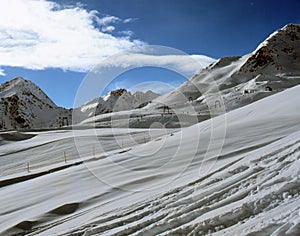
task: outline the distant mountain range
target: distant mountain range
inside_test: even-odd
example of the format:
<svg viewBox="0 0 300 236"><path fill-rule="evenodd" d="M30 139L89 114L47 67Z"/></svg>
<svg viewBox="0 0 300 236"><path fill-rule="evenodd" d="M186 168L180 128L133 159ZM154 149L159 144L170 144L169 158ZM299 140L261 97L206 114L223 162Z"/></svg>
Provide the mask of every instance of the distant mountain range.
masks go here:
<svg viewBox="0 0 300 236"><path fill-rule="evenodd" d="M11 129L28 129L51 128L59 127L69 125L72 123L72 115L73 109L68 109L57 106L41 89L32 82L21 77L18 77L0 86L0 130ZM144 92L137 92L133 94L125 89L120 89L110 92L102 97L96 98L89 102L75 109L75 110L80 112L81 119L85 119L100 114L116 111L133 109L143 106L152 100L159 96L159 95L150 91Z"/></svg>
<svg viewBox="0 0 300 236"><path fill-rule="evenodd" d="M211 106L221 106L227 111L246 105L252 102L294 86L300 83L300 25L289 24L273 33L251 53L243 56L225 57L218 60L169 93L160 96L150 91L144 93L140 92L132 93L123 89L113 91L102 97L96 98L78 108L68 109L56 106L50 98L39 88L31 82L20 77L0 85L0 129L53 128L72 124L72 112L76 111L76 122L105 113L115 112L139 108L156 111L165 106L173 110L176 114L187 113L187 107L192 107L195 114L203 114L202 118L206 120L210 112ZM209 104L208 99L217 103Z"/></svg>
<svg viewBox="0 0 300 236"><path fill-rule="evenodd" d="M96 98L78 108L75 108L73 112L77 115L75 115L74 119L76 123L91 117L99 115L108 113L134 109L141 108L145 106L160 95L151 91L143 92L136 92L132 94L131 92L124 89L118 89L113 91L112 91L105 95L106 96Z"/></svg>

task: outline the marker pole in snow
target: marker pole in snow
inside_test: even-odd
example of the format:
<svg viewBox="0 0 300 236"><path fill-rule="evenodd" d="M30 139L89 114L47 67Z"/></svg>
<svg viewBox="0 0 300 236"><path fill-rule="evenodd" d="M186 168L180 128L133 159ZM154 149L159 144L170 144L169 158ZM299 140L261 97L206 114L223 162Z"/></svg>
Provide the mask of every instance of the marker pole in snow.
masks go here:
<svg viewBox="0 0 300 236"><path fill-rule="evenodd" d="M67 162L66 151L64 151L64 158L65 164Z"/></svg>
<svg viewBox="0 0 300 236"><path fill-rule="evenodd" d="M30 172L30 166L28 161L27 163L27 170L29 174Z"/></svg>

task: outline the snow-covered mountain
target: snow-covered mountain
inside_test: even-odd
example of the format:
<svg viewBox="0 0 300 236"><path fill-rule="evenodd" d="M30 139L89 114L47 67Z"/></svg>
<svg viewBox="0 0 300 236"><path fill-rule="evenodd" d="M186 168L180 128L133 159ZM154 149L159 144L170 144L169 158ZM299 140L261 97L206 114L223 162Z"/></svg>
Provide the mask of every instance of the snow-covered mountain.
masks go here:
<svg viewBox="0 0 300 236"><path fill-rule="evenodd" d="M72 115L73 109L66 109L58 106L37 86L32 82L21 77L18 77L1 85L0 86L0 130L15 129L23 129L56 128L72 124ZM75 108L75 112L78 112L80 119L85 119L89 117L105 113L109 113L115 111L128 110L145 106L149 102L158 97L159 95L152 92L152 91L132 93L123 89L119 89L111 92L102 97L96 98L78 108Z"/></svg>
<svg viewBox="0 0 300 236"><path fill-rule="evenodd" d="M112 91L102 97L96 98L72 111L58 107L37 87L31 82L18 78L1 86L0 91L0 110L1 114L0 129L25 128L58 127L62 125L71 124L71 112L73 125L90 117L98 116L91 121L99 120L99 127L108 127L112 124L106 121L113 116L121 120L119 114L124 117L124 113L119 111L129 111L133 109L142 108L138 113L140 117L126 113L125 119L130 118L129 127L148 127L154 122L159 122L168 127L177 127L188 126L211 117L214 109L219 108L224 111L229 111L243 106L296 85L300 83L300 25L290 24L272 34L251 53L243 56L221 58L194 76L188 81L169 93L161 96L150 91L144 93L140 92L132 93L123 89ZM123 127L127 121L119 124ZM164 114L167 107L168 114ZM221 113L215 112L216 116Z"/></svg>
<svg viewBox="0 0 300 236"><path fill-rule="evenodd" d="M192 103L196 112L205 112L208 108L207 100L222 99L224 101L219 101L218 105L224 105L224 109L228 111L242 106L285 89L296 85L300 83L300 25L294 24L289 24L273 33L263 42L259 45L255 51L242 57L238 56L221 58L194 76L188 81L180 86L175 90L156 99L157 104L166 104L173 109L183 109ZM153 107L157 106L154 101L149 107Z"/></svg>
<svg viewBox="0 0 300 236"><path fill-rule="evenodd" d="M60 127L71 123L71 110L70 110L56 106L52 100L38 87L32 82L21 77L18 77L1 85L0 86L0 130L11 129L19 129L42 128Z"/></svg>
<svg viewBox="0 0 300 236"><path fill-rule="evenodd" d="M254 52L243 56L227 57L221 58L201 71L186 82L174 90L158 97L140 110L136 110L125 112L117 112L109 114L101 115L83 121L84 124L92 124L98 127L123 127L127 126L136 128L141 127L146 128L157 122L168 128L177 128L185 126L189 126L223 113L246 105L294 86L300 84L300 25L290 24L275 32L268 37L265 41L260 44ZM113 124L107 120L114 120Z"/></svg>
<svg viewBox="0 0 300 236"><path fill-rule="evenodd" d="M151 91L143 92L138 91L133 94L125 89L116 89L118 90L111 91L107 94L102 97L96 98L80 107L75 109L73 114L75 113L76 118L80 121L84 119L102 114L121 111L134 109L143 107L159 96L160 95Z"/></svg>

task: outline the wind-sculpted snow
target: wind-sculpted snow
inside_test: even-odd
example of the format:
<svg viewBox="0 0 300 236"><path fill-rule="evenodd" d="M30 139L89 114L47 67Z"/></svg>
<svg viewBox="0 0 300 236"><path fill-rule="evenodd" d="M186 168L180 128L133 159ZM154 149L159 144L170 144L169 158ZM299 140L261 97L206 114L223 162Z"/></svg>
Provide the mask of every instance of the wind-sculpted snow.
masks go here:
<svg viewBox="0 0 300 236"><path fill-rule="evenodd" d="M52 170L39 176L0 188L0 227L2 235L26 234L31 235L265 235L299 235L299 224L300 182L299 178L300 122L300 103L298 98L300 87L298 86L222 115L181 130L157 129L80 129L75 131L65 130L38 132L30 132L36 136L29 139L8 142L1 146L1 176L0 181ZM219 134L226 125L226 136L223 140L213 139L210 144L210 136L215 132ZM220 142L223 146L218 154L213 148L216 142ZM73 131L76 135L76 146L73 139ZM30 162L29 174L25 165ZM67 168L55 169L69 164ZM82 164L70 165L82 161ZM64 152L67 158L65 163Z"/></svg>
<svg viewBox="0 0 300 236"><path fill-rule="evenodd" d="M97 217L97 219L67 235L72 235L76 233L80 235L188 235L249 235L253 233L260 235L282 235L283 231L287 235L297 235L300 231L299 213L300 191L299 168L300 133L299 132L284 139L247 154L212 172L208 175L186 185L167 192L159 197L141 202L130 207L122 208Z"/></svg>

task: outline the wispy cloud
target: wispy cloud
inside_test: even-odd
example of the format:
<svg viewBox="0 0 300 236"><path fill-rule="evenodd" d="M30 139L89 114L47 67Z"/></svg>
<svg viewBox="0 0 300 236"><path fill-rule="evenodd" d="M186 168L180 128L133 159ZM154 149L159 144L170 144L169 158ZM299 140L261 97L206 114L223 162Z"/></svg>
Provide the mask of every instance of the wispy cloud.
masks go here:
<svg viewBox="0 0 300 236"><path fill-rule="evenodd" d="M115 27L110 25L111 26L107 26L102 28L102 32L106 32L110 33L114 31L115 29Z"/></svg>
<svg viewBox="0 0 300 236"><path fill-rule="evenodd" d="M123 30L125 31L120 31L119 34L122 35L126 36L127 37L132 37L134 34L134 32L130 30Z"/></svg>
<svg viewBox="0 0 300 236"><path fill-rule="evenodd" d="M0 68L0 76L6 76L6 74L3 69Z"/></svg>
<svg viewBox="0 0 300 236"><path fill-rule="evenodd" d="M138 18L128 18L124 20L123 19L123 23L129 23L134 22L138 20Z"/></svg>
<svg viewBox="0 0 300 236"><path fill-rule="evenodd" d="M148 66L159 67L175 71L187 77L190 77L196 73L203 68L207 66L215 61L215 59L206 56L200 55L171 55L173 54L167 55L155 55L157 54L152 55L140 53L122 53L107 59L101 62L97 67L97 71L103 70L107 68L115 67L124 68L130 68Z"/></svg>
<svg viewBox="0 0 300 236"><path fill-rule="evenodd" d="M106 16L102 18L96 18L96 22L101 26L106 26L110 24L116 23L121 21L121 19L115 16Z"/></svg>

